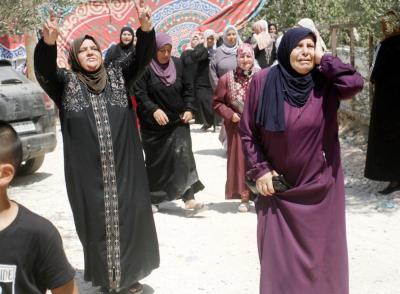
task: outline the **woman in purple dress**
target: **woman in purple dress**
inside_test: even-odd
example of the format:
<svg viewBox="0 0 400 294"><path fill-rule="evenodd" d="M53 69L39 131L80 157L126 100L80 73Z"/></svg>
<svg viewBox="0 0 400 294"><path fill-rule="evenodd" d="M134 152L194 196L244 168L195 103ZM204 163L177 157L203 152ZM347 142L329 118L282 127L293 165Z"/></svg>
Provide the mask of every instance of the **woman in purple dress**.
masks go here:
<svg viewBox="0 0 400 294"><path fill-rule="evenodd" d="M322 53L320 42L310 30L303 28L293 28L284 35L278 51L278 65L261 71L254 76L246 99L240 126L244 154L248 162L248 176L255 180L257 189L260 194L256 202L258 221L257 235L261 270L260 294L348 294L348 265L345 220L344 182L340 159L340 149L338 135L337 110L341 99L349 99L362 89L363 83L362 77L349 65L342 63L338 58ZM293 186L284 192L275 192L272 177L281 174Z"/></svg>

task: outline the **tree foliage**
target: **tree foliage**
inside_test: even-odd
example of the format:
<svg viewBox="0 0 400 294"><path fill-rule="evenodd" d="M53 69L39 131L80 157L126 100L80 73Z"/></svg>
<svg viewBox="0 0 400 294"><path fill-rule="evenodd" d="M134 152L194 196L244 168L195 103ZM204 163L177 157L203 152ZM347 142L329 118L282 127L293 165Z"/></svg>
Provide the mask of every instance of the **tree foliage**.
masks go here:
<svg viewBox="0 0 400 294"><path fill-rule="evenodd" d="M377 39L382 37L380 29L380 19L381 15L390 9L400 9L400 0L269 0L261 12L259 18L264 18L269 22L278 24L278 28L289 28L296 24L299 19L307 17L313 19L321 33L323 37L328 39L330 25L339 24L353 24L357 30L363 43L359 45L365 45L368 39L369 33Z"/></svg>
<svg viewBox="0 0 400 294"><path fill-rule="evenodd" d="M29 31L33 29L38 28L43 21L45 16L47 16L49 9L53 9L58 14L65 6L76 5L84 1L76 0L54 0L50 1L40 0L0 0L0 36L6 33L13 34L20 34L25 31Z"/></svg>

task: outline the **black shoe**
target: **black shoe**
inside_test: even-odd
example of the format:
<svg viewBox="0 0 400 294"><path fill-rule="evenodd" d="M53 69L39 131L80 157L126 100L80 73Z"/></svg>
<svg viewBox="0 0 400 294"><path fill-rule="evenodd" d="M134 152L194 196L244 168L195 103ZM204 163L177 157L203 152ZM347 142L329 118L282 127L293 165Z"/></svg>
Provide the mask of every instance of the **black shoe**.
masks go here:
<svg viewBox="0 0 400 294"><path fill-rule="evenodd" d="M379 193L383 195L387 195L396 191L400 190L400 182L390 182L388 186L384 189L378 192Z"/></svg>
<svg viewBox="0 0 400 294"><path fill-rule="evenodd" d="M208 124L204 124L201 128L200 130L205 131L206 131L212 126Z"/></svg>
<svg viewBox="0 0 400 294"><path fill-rule="evenodd" d="M98 294L107 294L111 293L109 288L105 287L102 287L98 290L100 291L96 293Z"/></svg>

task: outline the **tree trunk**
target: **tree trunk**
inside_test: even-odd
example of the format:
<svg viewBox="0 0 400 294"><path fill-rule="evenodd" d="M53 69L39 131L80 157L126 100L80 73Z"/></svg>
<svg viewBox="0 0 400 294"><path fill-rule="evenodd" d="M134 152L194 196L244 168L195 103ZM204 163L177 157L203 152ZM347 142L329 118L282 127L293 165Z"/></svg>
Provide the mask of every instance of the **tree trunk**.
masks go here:
<svg viewBox="0 0 400 294"><path fill-rule="evenodd" d="M31 80L36 82L36 79L34 71L34 62L33 58L34 54L34 49L37 42L37 38L35 32L31 30L31 31L24 31L25 41L26 57L27 77Z"/></svg>

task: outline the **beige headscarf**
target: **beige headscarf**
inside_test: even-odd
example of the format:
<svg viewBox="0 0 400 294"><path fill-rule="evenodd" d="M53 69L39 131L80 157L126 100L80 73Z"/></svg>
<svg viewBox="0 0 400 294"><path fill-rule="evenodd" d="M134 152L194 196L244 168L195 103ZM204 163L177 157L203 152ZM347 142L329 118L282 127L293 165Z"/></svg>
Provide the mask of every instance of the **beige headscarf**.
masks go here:
<svg viewBox="0 0 400 294"><path fill-rule="evenodd" d="M269 48L273 49L272 48L273 40L269 34L268 31L268 25L267 21L263 20L258 20L260 21L255 22L252 27L254 32L253 37L255 41L254 45L258 45L259 50L263 50Z"/></svg>
<svg viewBox="0 0 400 294"><path fill-rule="evenodd" d="M307 28L309 29L315 34L320 37L321 44L324 51L327 51L327 48L325 43L322 38L321 38L319 33L313 21L309 18L302 18L297 24L301 27Z"/></svg>
<svg viewBox="0 0 400 294"><path fill-rule="evenodd" d="M85 39L89 39L93 41L100 51L100 47L96 40L90 35L86 35L76 39L71 43L69 53L69 59L72 71L76 74L79 80L88 87L89 91L99 95L105 88L107 83L107 75L103 62L97 70L93 72L89 72L83 69L83 68L79 62L78 56L80 48Z"/></svg>

